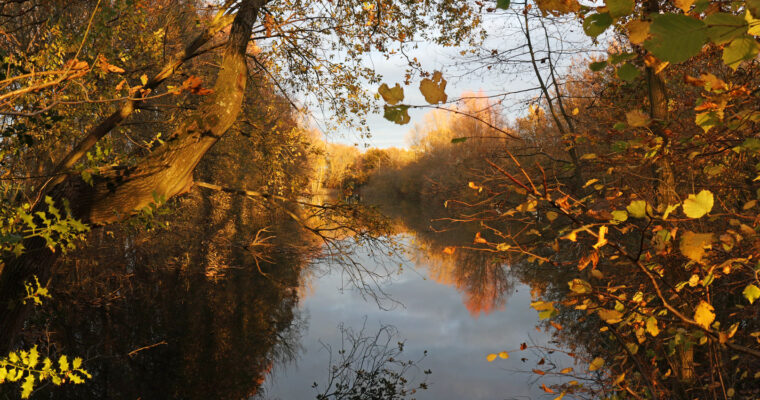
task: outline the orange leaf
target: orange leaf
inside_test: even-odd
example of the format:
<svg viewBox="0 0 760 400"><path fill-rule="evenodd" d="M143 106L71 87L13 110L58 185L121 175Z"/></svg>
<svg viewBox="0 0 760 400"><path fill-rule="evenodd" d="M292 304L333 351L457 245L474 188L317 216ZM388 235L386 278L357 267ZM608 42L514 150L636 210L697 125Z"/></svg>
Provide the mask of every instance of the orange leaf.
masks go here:
<svg viewBox="0 0 760 400"><path fill-rule="evenodd" d="M526 349L527 348L527 344L526 343L522 343L520 346L520 350L522 351Z"/></svg>
<svg viewBox="0 0 760 400"><path fill-rule="evenodd" d="M455 247L449 246L450 247L446 247L443 249L443 253L451 255L452 253L453 255L456 249Z"/></svg>
<svg viewBox="0 0 760 400"><path fill-rule="evenodd" d="M535 369L534 369L531 371L539 375L545 375L545 372L541 370Z"/></svg>
<svg viewBox="0 0 760 400"><path fill-rule="evenodd" d="M541 385L542 390L546 392L551 394L556 393L551 389L549 388L544 384Z"/></svg>

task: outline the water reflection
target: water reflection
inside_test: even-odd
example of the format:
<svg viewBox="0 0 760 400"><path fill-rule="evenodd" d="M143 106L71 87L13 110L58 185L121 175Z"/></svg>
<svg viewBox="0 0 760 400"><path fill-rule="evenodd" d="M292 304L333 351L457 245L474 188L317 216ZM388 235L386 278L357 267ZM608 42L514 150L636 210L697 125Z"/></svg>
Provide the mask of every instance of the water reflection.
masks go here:
<svg viewBox="0 0 760 400"><path fill-rule="evenodd" d="M415 358L425 350L432 352L423 367L433 369L433 389L417 398L493 398L506 390L514 396L538 394L534 385L499 368L521 368L519 358L496 365L485 362L484 355L527 340L537 319L529 306L528 289L516 286L507 264L488 253L462 250L447 253L446 247L471 243L475 227L437 232L429 227L430 218L417 210L395 215L390 238L409 250L400 272L377 288L404 306L385 311L358 291L340 291L346 284L340 270L319 261L314 267L328 269L327 275L312 275L310 265L322 245L283 218L222 193L208 194L196 190L177 204L170 227L145 231L144 226L117 230L102 229L83 251L70 255L56 273L53 298L28 325L29 339L47 337L41 351L81 355L94 378L85 385L39 388L41 398L239 399L260 396L285 399L314 398L311 382L323 380L328 363L320 342L336 339L338 324L357 327L368 317L368 328L394 324L408 341L406 353ZM398 256L363 248L353 259L368 271L397 264ZM534 340L545 341L543 334L532 332Z"/></svg>

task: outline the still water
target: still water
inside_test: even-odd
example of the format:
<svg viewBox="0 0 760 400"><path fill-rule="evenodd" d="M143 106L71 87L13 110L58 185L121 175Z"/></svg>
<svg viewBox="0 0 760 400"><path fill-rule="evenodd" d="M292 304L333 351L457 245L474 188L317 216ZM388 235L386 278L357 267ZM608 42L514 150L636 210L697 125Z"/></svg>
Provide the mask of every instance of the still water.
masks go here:
<svg viewBox="0 0 760 400"><path fill-rule="evenodd" d="M328 376L330 348L335 352L341 345L339 325L371 333L386 325L394 326L405 343L404 356L416 361L427 349L427 355L420 363L421 369L430 369L432 373L427 379L430 388L415 395L419 399L485 399L538 398L545 397L530 370L536 359L528 352L510 351L510 358L487 362L486 355L504 350L517 350L522 342L544 345L550 339L535 327L538 323L537 314L530 306L530 288L521 284L508 284L508 293L494 293L491 289L488 299L474 299L473 287L461 281L474 275L486 262L463 265L456 263L468 258L440 256L418 243L410 236L398 236L397 240L407 249L401 269L379 285L389 298L378 300L366 296L347 285L341 269L323 261L314 267L323 272L307 278L309 287L302 296L298 307L307 324L302 329L301 350L296 361L275 366L263 386L263 397L269 399L306 399L315 397L316 391L310 387L313 382L323 385ZM357 255L364 265L386 265L396 261L385 255L370 257L366 253ZM408 378L424 379L422 370L413 370ZM510 279L507 265L498 265L504 272L503 278ZM530 358L527 362L520 361L522 357Z"/></svg>

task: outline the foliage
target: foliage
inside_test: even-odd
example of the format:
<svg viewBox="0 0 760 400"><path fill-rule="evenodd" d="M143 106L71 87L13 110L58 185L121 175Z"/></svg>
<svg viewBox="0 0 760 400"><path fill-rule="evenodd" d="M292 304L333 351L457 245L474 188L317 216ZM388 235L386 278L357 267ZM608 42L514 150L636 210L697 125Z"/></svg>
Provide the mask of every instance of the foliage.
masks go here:
<svg viewBox="0 0 760 400"><path fill-rule="evenodd" d="M29 398L37 384L49 381L57 386L66 383L83 384L86 378L93 378L82 366L83 360L78 357L69 362L65 355L59 357L57 363L46 357L42 361L36 345L28 351L11 352L7 357L0 358L0 383L11 382L22 382L20 398Z"/></svg>

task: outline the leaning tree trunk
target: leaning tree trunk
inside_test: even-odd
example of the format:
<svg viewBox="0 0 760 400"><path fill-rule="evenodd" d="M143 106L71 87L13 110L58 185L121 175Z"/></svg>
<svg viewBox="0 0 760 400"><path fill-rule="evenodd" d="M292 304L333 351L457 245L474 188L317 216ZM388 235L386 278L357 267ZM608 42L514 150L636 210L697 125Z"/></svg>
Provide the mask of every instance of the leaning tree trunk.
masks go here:
<svg viewBox="0 0 760 400"><path fill-rule="evenodd" d="M119 221L131 215L154 201L154 195L170 198L181 193L191 185L193 171L207 151L222 137L233 124L241 110L247 79L246 51L251 31L259 10L268 0L242 0L229 33L229 38L223 54L222 65L214 86L214 92L198 107L197 111L179 126L162 146L146 156L134 166L110 171L94 178L92 186L86 184L77 176L73 176L50 189L46 194L58 202L67 199L71 205L72 216L92 225L98 225ZM30 240L25 243L26 252L16 259L8 260L0 275L0 355L13 348L15 338L22 328L30 306L21 303L25 293L24 284L36 275L42 283L47 281L60 252L53 252L46 247L44 240ZM44 211L45 203L39 202L44 205L38 211Z"/></svg>

